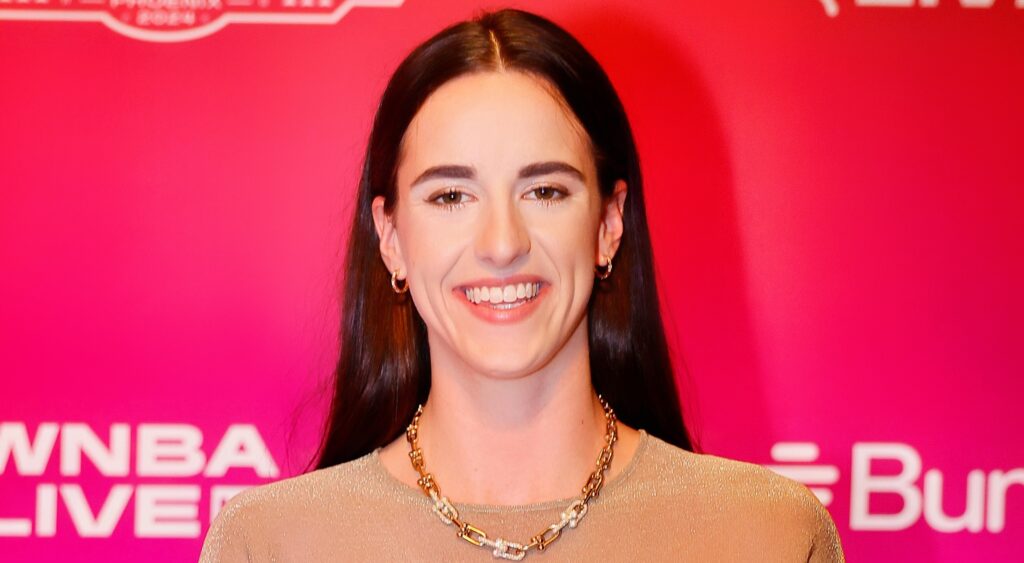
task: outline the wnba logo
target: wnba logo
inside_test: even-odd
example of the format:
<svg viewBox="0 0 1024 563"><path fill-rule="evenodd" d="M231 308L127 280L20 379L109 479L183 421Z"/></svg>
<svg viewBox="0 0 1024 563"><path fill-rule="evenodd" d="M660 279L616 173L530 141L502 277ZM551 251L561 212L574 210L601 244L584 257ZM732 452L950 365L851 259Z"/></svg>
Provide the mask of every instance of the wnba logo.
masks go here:
<svg viewBox="0 0 1024 563"><path fill-rule="evenodd" d="M399 7L404 0L0 0L0 20L14 20L99 22L116 32L135 39L156 42L176 42L198 39L209 35L233 23L252 24L307 24L334 25L354 7Z"/></svg>
<svg viewBox="0 0 1024 563"><path fill-rule="evenodd" d="M200 503L208 505L208 517L211 521L229 498L252 485L220 482L233 468L249 472L263 480L279 478L280 471L257 428L249 424L231 424L208 456L203 448L204 436L201 428L188 424L138 424L133 434L131 426L121 423L110 425L106 441L86 423L41 423L32 437L24 422L1 422L0 427L0 473L6 486L14 483L11 474L21 477L41 477L44 482L25 481L25 488L34 488L34 494L27 495L19 516L9 513L11 503L5 502L0 517L0 537L52 537L58 534L58 512L61 507L70 518L71 528L81 537L110 537L133 505L132 529L134 537L175 538L198 538L201 532ZM98 476L83 479L83 460L89 460ZM56 465L57 471L46 472L49 465Z"/></svg>
<svg viewBox="0 0 1024 563"><path fill-rule="evenodd" d="M943 508L944 475L936 468L924 472L923 486L918 485L923 466L921 456L912 446L900 443L854 443L852 450L850 513L850 529L870 531L896 531L908 528L923 518L933 530L948 533L967 531L976 533L985 529L991 533L1001 533L1005 528L1006 494L1011 485L1024 485L1024 468L1016 468L1008 471L994 470L987 473L980 469L971 470L966 478L965 510L958 516L947 515ZM778 443L771 449L771 457L776 464L766 466L771 470L805 484L826 507L833 502L833 492L829 487L839 481L839 469L833 465L815 463L821 453L815 443L795 443ZM902 507L897 513L875 513L870 508L871 496L880 494L896 495L902 499ZM872 472L873 462L899 464L898 473L877 474Z"/></svg>

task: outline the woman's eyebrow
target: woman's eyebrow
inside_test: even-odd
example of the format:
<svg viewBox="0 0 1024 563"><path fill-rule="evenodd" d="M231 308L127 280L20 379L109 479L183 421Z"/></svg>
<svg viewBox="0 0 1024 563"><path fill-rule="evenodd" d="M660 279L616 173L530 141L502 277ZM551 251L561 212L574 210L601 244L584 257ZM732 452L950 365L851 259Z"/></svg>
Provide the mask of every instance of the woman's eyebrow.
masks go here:
<svg viewBox="0 0 1024 563"><path fill-rule="evenodd" d="M584 175L576 167L561 161L547 161L529 164L521 168L517 174L520 179L555 173L566 173L585 183ZM437 178L475 179L477 173L473 167L462 165L439 165L430 167L419 175L412 183L410 187L414 187L421 183Z"/></svg>
<svg viewBox="0 0 1024 563"><path fill-rule="evenodd" d="M438 166L432 166L423 172L414 180L410 186L411 189L419 184L435 178L444 178L473 179L477 176L474 168L470 166L458 165L440 165Z"/></svg>
<svg viewBox="0 0 1024 563"><path fill-rule="evenodd" d="M555 173L565 173L571 175L581 182L585 182L584 175L578 169L567 163L560 161L549 161L530 164L520 169L518 174L519 178L527 178Z"/></svg>

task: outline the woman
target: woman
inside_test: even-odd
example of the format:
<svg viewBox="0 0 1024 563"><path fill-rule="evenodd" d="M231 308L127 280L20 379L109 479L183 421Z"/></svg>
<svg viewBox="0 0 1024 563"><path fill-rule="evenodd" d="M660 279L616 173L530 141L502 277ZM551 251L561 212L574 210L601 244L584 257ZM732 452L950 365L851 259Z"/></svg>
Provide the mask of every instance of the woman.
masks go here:
<svg viewBox="0 0 1024 563"><path fill-rule="evenodd" d="M507 9L449 27L414 50L397 69L382 98L370 138L347 257L341 350L334 401L316 472L240 493L222 510L207 536L201 560L478 560L492 557L558 561L587 559L843 561L840 545L830 515L806 488L757 466L695 453L684 425L658 308L637 153L623 107L602 69L577 41L547 19Z"/></svg>

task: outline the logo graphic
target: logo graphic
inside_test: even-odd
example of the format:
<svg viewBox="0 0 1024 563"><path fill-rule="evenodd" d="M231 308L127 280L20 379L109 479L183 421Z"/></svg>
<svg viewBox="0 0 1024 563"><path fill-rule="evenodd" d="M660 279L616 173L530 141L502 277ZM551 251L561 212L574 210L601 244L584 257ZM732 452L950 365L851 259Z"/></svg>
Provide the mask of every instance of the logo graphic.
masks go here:
<svg viewBox="0 0 1024 563"><path fill-rule="evenodd" d="M858 7L867 6L881 8L911 8L915 7L932 8L939 6L939 0L855 0L854 4ZM962 8L991 8L996 0L951 0L949 3L957 2ZM829 17L836 17L839 13L839 0L818 0ZM1018 8L1024 8L1024 0L1014 0L1014 6Z"/></svg>
<svg viewBox="0 0 1024 563"><path fill-rule="evenodd" d="M1009 488L1024 487L1024 466L1007 470L996 469L988 471L978 468L969 470L962 486L958 478L948 479L941 470L934 468L924 471L923 461L918 451L908 444L892 442L856 442L852 446L850 480L850 530L897 531L909 528L923 518L926 525L936 531L944 533L968 532L977 534L984 530L997 535L1006 529L1007 495ZM764 467L807 486L826 507L833 502L833 491L828 486L836 484L841 476L836 465L815 464L821 454L818 445L811 442L780 442L772 446L770 456L775 463ZM897 513L872 510L872 498L881 495L898 496L902 501L902 506ZM945 509L947 497L960 494L963 490L964 508L960 514L948 514ZM898 464L899 472L875 473L872 467L877 460Z"/></svg>
<svg viewBox="0 0 1024 563"><path fill-rule="evenodd" d="M84 22L100 22L112 30L125 36L143 41L160 42L177 42L193 40L205 37L233 23L252 24L297 24L334 25L354 7L400 7L404 0L0 0L0 20Z"/></svg>
<svg viewBox="0 0 1024 563"><path fill-rule="evenodd" d="M937 8L941 0L854 0L855 6L860 7L903 8L912 8L916 7L927 8ZM997 0L951 0L947 3L958 3L961 8L992 8ZM829 17L837 17L840 11L839 0L819 0L826 13ZM1024 8L1024 0L1014 0L1015 7L1019 9Z"/></svg>
<svg viewBox="0 0 1024 563"><path fill-rule="evenodd" d="M18 506L6 501L0 506L0 537L54 537L61 534L95 538L109 538L124 519L136 538L198 538L207 521L200 522L200 504L207 504L210 522L230 498L253 484L279 478L281 472L256 425L241 423L230 424L214 448L204 447L204 431L196 425L177 423L141 423L134 427L126 423L111 424L104 433L83 422L41 422L32 436L25 421L0 422L0 476L6 484L33 489L32 500ZM57 523L60 510L70 515L70 526ZM129 504L134 504L134 517L125 516ZM233 481L242 476L248 484Z"/></svg>
<svg viewBox="0 0 1024 563"><path fill-rule="evenodd" d="M770 452L771 458L777 464L765 466L777 473L806 485L814 493L824 506L830 505L833 499L833 492L827 486L835 484L839 478L839 471L836 466L811 464L820 457L820 450L817 444L808 442L779 442L772 447ZM779 465L777 463L794 464L799 465Z"/></svg>

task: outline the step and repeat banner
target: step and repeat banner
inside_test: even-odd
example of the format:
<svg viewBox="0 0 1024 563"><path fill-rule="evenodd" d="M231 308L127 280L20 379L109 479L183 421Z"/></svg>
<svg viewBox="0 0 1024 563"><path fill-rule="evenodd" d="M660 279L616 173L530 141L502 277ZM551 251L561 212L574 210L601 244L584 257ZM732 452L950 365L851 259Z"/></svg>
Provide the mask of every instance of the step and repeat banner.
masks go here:
<svg viewBox="0 0 1024 563"><path fill-rule="evenodd" d="M1024 549L1023 329L1024 183L1024 0L569 1L511 2L551 18L579 37L605 66L630 113L643 162L662 301L690 424L706 452L763 464L810 486L834 517L850 561L1013 561ZM0 561L190 561L197 558L205 530L224 502L243 488L297 474L308 468L324 413L324 389L337 352L342 252L371 116L390 72L412 47L448 24L505 4L448 0L0 0Z"/></svg>

